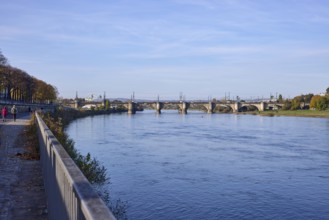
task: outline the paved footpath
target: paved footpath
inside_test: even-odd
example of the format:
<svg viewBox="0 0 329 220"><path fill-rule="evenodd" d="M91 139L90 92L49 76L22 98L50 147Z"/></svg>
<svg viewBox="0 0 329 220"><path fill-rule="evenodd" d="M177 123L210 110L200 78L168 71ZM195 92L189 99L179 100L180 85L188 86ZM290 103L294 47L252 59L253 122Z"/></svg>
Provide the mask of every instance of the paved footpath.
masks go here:
<svg viewBox="0 0 329 220"><path fill-rule="evenodd" d="M46 199L41 171L40 161L22 159L16 156L17 152L21 154L26 152L24 144L25 142L22 134L23 128L29 123L30 115L26 115L18 118L15 122L10 119L5 122L0 121L0 220L42 220L47 219Z"/></svg>

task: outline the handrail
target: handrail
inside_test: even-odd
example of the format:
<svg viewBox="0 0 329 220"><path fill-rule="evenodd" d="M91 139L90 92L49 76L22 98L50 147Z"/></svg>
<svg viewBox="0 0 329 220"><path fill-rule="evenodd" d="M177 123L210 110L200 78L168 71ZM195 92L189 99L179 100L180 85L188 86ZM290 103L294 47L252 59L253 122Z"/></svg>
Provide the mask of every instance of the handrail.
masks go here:
<svg viewBox="0 0 329 220"><path fill-rule="evenodd" d="M81 220L92 220L105 219L114 220L116 219L100 197L93 189L89 182L50 130L46 125L40 116L36 112L36 118L38 127L38 131L42 169L48 205L48 218L56 220L60 219Z"/></svg>

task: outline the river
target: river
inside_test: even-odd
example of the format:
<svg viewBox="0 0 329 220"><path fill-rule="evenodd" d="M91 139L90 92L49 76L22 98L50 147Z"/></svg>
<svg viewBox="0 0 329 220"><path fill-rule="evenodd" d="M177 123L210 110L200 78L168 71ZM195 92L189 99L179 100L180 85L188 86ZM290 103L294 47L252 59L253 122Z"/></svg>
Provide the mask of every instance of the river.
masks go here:
<svg viewBox="0 0 329 220"><path fill-rule="evenodd" d="M108 170L111 180L110 189L112 199L120 199L128 202L128 219L141 220L182 219L186 220L199 219L209 220L226 219L329 219L329 119L292 117L267 117L251 115L219 114L207 114L199 112L190 112L186 115L181 115L174 111L165 111L159 116L152 111L143 111L135 115L117 114L96 116L79 119L71 123L67 129L68 134L76 143L76 148L83 154L90 153L104 164Z"/></svg>

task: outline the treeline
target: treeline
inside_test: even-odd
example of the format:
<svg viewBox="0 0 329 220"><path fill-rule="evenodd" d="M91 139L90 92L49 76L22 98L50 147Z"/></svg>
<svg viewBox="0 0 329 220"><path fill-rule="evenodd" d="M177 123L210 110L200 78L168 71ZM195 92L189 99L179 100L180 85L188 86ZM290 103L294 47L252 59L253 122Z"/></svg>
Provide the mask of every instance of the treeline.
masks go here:
<svg viewBox="0 0 329 220"><path fill-rule="evenodd" d="M51 102L57 98L58 93L56 87L49 84L30 75L25 71L10 65L6 57L5 57L0 50L0 99L5 100L42 103Z"/></svg>
<svg viewBox="0 0 329 220"><path fill-rule="evenodd" d="M311 94L297 96L295 97L291 100L287 100L283 101L285 110L296 110L303 109L303 105L306 103L310 103L309 108L311 109L322 110L320 111L325 110L329 108L329 88L328 86L325 93L321 95L317 95Z"/></svg>

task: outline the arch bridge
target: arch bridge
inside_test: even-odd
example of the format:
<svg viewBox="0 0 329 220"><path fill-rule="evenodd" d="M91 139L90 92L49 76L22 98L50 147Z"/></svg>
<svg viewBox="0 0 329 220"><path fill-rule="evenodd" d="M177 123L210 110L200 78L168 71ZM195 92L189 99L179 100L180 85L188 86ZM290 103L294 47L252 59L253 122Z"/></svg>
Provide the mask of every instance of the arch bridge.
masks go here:
<svg viewBox="0 0 329 220"><path fill-rule="evenodd" d="M121 108L126 110L130 114L134 114L138 111L145 109L153 109L160 114L163 109L173 109L178 110L179 113L183 114L187 114L188 110L201 110L210 114L219 111L219 109L224 108L234 113L245 111L252 108L258 111L273 110L277 110L283 108L284 104L273 102L234 102L230 101L224 102L200 101L189 101L191 102L183 101L170 101L162 102L158 100L156 101L152 101L136 102L132 100L129 100L124 102L111 102L110 104L112 108ZM100 105L104 105L104 103L97 103Z"/></svg>
<svg viewBox="0 0 329 220"><path fill-rule="evenodd" d="M151 102L137 103L144 108L149 109L155 109L160 114L162 109L177 109L179 113L183 114L187 114L188 109L196 109L204 111L210 114L213 113L220 108L226 108L235 113L243 111L244 109L251 108L257 109L257 111L274 110L281 109L284 105L279 103L263 102L214 102L210 101L206 102L188 102L184 101L170 102L156 102Z"/></svg>

